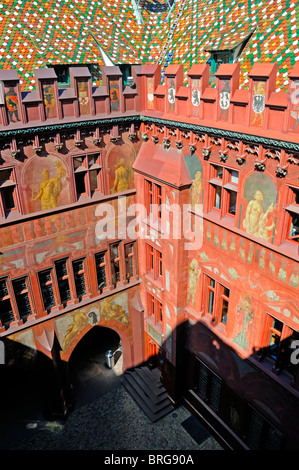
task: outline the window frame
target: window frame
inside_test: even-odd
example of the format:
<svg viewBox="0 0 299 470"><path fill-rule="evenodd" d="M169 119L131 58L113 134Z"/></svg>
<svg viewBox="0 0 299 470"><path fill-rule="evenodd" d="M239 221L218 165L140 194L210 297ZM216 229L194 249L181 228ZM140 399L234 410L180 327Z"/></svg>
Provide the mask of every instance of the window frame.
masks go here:
<svg viewBox="0 0 299 470"><path fill-rule="evenodd" d="M23 324L35 315L35 309L31 286L29 277L28 273L11 279L9 276L3 276L0 278L0 282L4 281L6 285L7 295L1 298L0 302L3 300L9 300L12 314L13 318L10 322L2 322L2 319L0 317L0 329L8 329L12 326L16 324ZM21 291L21 294L27 294L30 307L30 312L26 313L26 315L21 315L19 306L18 301L18 296L16 290L14 283L21 280L25 280L26 289Z"/></svg>
<svg viewBox="0 0 299 470"><path fill-rule="evenodd" d="M77 202L80 198L85 197L91 198L95 193L103 193L102 171L101 156L101 152L97 151L96 152L92 152L84 153L80 153L71 155L72 161L72 167L74 182L74 189ZM78 191L76 179L76 175L81 175L84 174L84 187L85 191L80 193ZM93 190L91 188L91 171L97 171L97 188ZM75 168L75 160L82 157L82 164ZM93 157L91 156L96 156L95 161L90 167L89 163L89 157Z"/></svg>
<svg viewBox="0 0 299 470"><path fill-rule="evenodd" d="M1 311L0 320L1 328L5 329L6 330L10 328L16 322L18 318L16 314L16 303L14 306L13 298L13 294L12 287L9 282L10 280L8 276L4 276L0 278L0 283L5 282L7 293L6 295L0 298L0 301L7 301L7 299L10 303L10 307L13 318L11 321L3 321L2 317L2 313Z"/></svg>
<svg viewBox="0 0 299 470"><path fill-rule="evenodd" d="M164 314L163 303L155 297L155 296L148 292L147 295L148 316L149 319L153 319L155 325L161 325L162 327L164 316Z"/></svg>
<svg viewBox="0 0 299 470"><path fill-rule="evenodd" d="M203 362L199 357L195 356L194 359L194 376L193 389L196 395L207 404L207 406L213 410L218 413L219 411L222 398L223 384L222 378ZM202 377L204 379L201 381Z"/></svg>
<svg viewBox="0 0 299 470"><path fill-rule="evenodd" d="M96 280L97 292L100 292L100 294L106 289L108 288L109 280L108 271L107 273L108 268L107 263L107 259L108 253L107 255L107 250L103 250L94 254L94 259L96 276ZM104 261L101 263L99 263L99 267L102 268L104 267L105 279L105 286L101 287L99 285L98 266L97 260L97 256L100 256L103 255Z"/></svg>
<svg viewBox="0 0 299 470"><path fill-rule="evenodd" d="M28 273L27 275L19 276L16 278L11 279L12 289L14 297L16 302L16 306L18 311L19 319L24 322L28 320L28 318L34 315L34 298L32 292L31 284L30 281ZM23 279L25 280L26 288L20 292L22 294L20 295L26 294L28 295L28 299L30 307L30 314L29 312L24 320L24 315L21 315L20 310L18 303L18 299L14 285L14 283Z"/></svg>
<svg viewBox="0 0 299 470"><path fill-rule="evenodd" d="M0 216L4 218L8 217L10 213L16 212L21 213L21 208L19 196L18 191L18 187L16 175L16 170L14 166L10 166L0 168L0 172L10 171L9 179L5 180L0 185ZM6 211L4 198L3 193L4 190L5 192L5 188L13 188L12 196L14 203L14 207L7 210Z"/></svg>
<svg viewBox="0 0 299 470"><path fill-rule="evenodd" d="M298 235L290 236L290 233L293 221L293 216L297 216L299 220L299 203L296 202L296 192L299 198L299 187L291 186L288 185L287 196L287 203L285 207L286 217L287 217L286 224L286 228L285 239L294 245L298 246L299 240L299 230Z"/></svg>
<svg viewBox="0 0 299 470"><path fill-rule="evenodd" d="M86 261L86 257L81 257L70 261L71 262L75 289L76 295L76 299L81 300L87 297L88 297L88 293L87 276ZM85 288L85 292L84 294L79 296L78 293L76 282L76 274L74 268L74 264L81 262L82 262L82 268L80 273L80 269L77 274L79 275L83 274L84 284Z"/></svg>
<svg viewBox="0 0 299 470"><path fill-rule="evenodd" d="M292 348L290 347L291 343L291 339L295 333L294 341L297 333L299 337L299 332L290 327L286 323L270 313L265 312L265 317L261 343L262 345L261 350L258 354L259 360L261 362L265 361L272 366L272 372L277 375L284 374L289 378L294 381L299 369L298 364L293 373L286 365L289 363L288 355L291 354ZM272 335L276 335L279 339L277 346L276 355L270 355L270 342ZM281 331L274 327L275 321L279 322L283 325Z"/></svg>
<svg viewBox="0 0 299 470"><path fill-rule="evenodd" d="M156 182L151 180L145 179L145 204L147 213L147 217L151 217L153 221L161 222L162 216L163 189L162 185Z"/></svg>
<svg viewBox="0 0 299 470"><path fill-rule="evenodd" d="M50 266L50 267L45 268L37 272L37 277L40 290L41 298L43 307L43 311L50 312L54 310L58 307L58 302L59 304L57 293L55 282L54 271L55 270L54 266ZM45 304L42 285L40 279L40 275L47 272L49 271L50 277L50 281L47 281L46 285L51 285L52 287L53 296L54 300L54 305L51 306L47 308Z"/></svg>
<svg viewBox="0 0 299 470"><path fill-rule="evenodd" d="M154 280L158 280L162 282L163 278L163 255L161 251L155 248L147 242L146 246L147 262L147 273L151 275L152 276Z"/></svg>
<svg viewBox="0 0 299 470"><path fill-rule="evenodd" d="M203 286L202 291L203 316L209 319L213 326L220 325L225 329L227 324L227 320L229 312L229 298L231 289L208 274L203 272ZM223 322L223 303L225 300L227 303L227 307L225 316L226 318L225 322ZM211 295L213 296L212 301L212 308L210 312L210 303ZM224 294L225 288L228 292L228 295ZM211 285L213 281L214 285Z"/></svg>
<svg viewBox="0 0 299 470"><path fill-rule="evenodd" d="M220 218L227 216L231 218L232 220L236 220L239 189L239 178L240 174L239 170L223 165L214 162L210 162L209 192L210 196L209 201L209 211L212 210L219 212ZM235 203L235 211L234 213L230 211L230 202L232 193L234 193L236 198ZM217 194L217 190L219 190L220 196L220 203L218 208L215 203ZM238 177L238 184L231 180L233 177L232 172L237 173ZM222 176L221 178L218 176L217 169L222 168Z"/></svg>
<svg viewBox="0 0 299 470"><path fill-rule="evenodd" d="M137 276L137 270L136 261L137 257L136 250L136 244L135 240L130 242L124 242L124 255L125 271L126 281L129 282ZM129 272L127 266L127 261L128 259L132 259L133 267L132 265L133 270L133 274L132 276L128 276ZM126 253L126 248L131 246L132 248L132 253L128 253L128 256Z"/></svg>
<svg viewBox="0 0 299 470"><path fill-rule="evenodd" d="M111 273L111 283L114 288L115 288L122 282L123 276L123 272L121 246L121 242L119 241L115 241L109 244L109 257ZM116 279L115 268L114 263L118 261L119 275L119 280ZM118 256L113 258L112 255L112 250L114 246L117 246L118 250Z"/></svg>
<svg viewBox="0 0 299 470"><path fill-rule="evenodd" d="M72 268L72 263L69 257L61 257L63 258L55 259L54 262L54 274L56 282L58 292L59 296L59 304L64 306L68 305L74 301L77 297L73 296L75 291L73 281L74 283L74 274ZM67 280L68 281L70 298L66 301L62 302L61 290L60 288L64 289L62 283L60 286L59 282L63 283L63 282ZM61 262L65 261L67 272L68 273L62 276L62 277L58 279L56 265L59 263L63 263Z"/></svg>

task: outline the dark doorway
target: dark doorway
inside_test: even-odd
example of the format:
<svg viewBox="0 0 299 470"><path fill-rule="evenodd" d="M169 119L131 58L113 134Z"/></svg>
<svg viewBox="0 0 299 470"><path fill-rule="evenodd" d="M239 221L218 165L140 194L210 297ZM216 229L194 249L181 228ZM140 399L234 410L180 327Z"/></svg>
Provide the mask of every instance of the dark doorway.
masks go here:
<svg viewBox="0 0 299 470"><path fill-rule="evenodd" d="M113 389L121 385L122 363L122 355L120 337L114 330L104 327L94 326L80 341L73 351L69 360L68 367L69 380L73 387L74 398L75 402L75 408L91 402ZM113 361L115 364L112 368L108 368L106 354L109 350L113 352Z"/></svg>

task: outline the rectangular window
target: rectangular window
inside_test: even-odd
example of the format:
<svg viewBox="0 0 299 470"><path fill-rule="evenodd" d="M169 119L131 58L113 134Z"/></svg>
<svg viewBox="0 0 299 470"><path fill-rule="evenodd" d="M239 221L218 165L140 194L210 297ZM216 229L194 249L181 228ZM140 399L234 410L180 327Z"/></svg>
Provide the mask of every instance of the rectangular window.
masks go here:
<svg viewBox="0 0 299 470"><path fill-rule="evenodd" d="M146 203L147 213L149 215L155 220L161 220L162 214L161 208L162 202L162 186L156 183L146 180L145 183L145 199Z"/></svg>
<svg viewBox="0 0 299 470"><path fill-rule="evenodd" d="M57 280L61 303L64 305L71 300L71 295L69 277L69 272L67 263L67 259L63 259L65 260L60 260L55 262L55 267Z"/></svg>
<svg viewBox="0 0 299 470"><path fill-rule="evenodd" d="M290 192L290 204L286 208L289 216L288 220L287 239L298 244L299 240L299 189L293 188L289 188Z"/></svg>
<svg viewBox="0 0 299 470"><path fill-rule="evenodd" d="M97 283L98 289L101 293L103 289L102 288L107 287L106 266L106 256L105 252L101 252L103 253L97 253L95 256L96 269L97 277Z"/></svg>
<svg viewBox="0 0 299 470"><path fill-rule="evenodd" d="M121 278L120 262L119 247L119 243L110 246L110 255L111 267L112 283L116 288L116 284L120 282Z"/></svg>
<svg viewBox="0 0 299 470"><path fill-rule="evenodd" d="M32 307L31 307L29 291L28 280L25 276L22 278L16 279L12 281L12 285L17 305L18 311L20 317L24 322L28 316L32 314Z"/></svg>
<svg viewBox="0 0 299 470"><path fill-rule="evenodd" d="M17 197L16 190L17 192L15 178L13 168L5 169L0 170L0 215L5 218L9 213L17 209Z"/></svg>
<svg viewBox="0 0 299 470"><path fill-rule="evenodd" d="M80 299L86 295L85 271L84 268L84 259L80 259L80 260L73 261L73 270L75 283L76 291L77 298Z"/></svg>
<svg viewBox="0 0 299 470"><path fill-rule="evenodd" d="M153 183L150 181L145 180L145 201L147 212L147 214L151 214L152 213L153 197Z"/></svg>
<svg viewBox="0 0 299 470"><path fill-rule="evenodd" d="M148 272L150 272L154 278L155 279L162 279L163 273L162 253L158 250L154 248L150 245L147 245L147 266Z"/></svg>
<svg viewBox="0 0 299 470"><path fill-rule="evenodd" d="M220 211L221 218L226 215L235 216L236 212L237 204L238 187L239 177L239 172L235 170L224 167L217 165L212 164L211 167L210 192L211 190L211 208L214 208Z"/></svg>
<svg viewBox="0 0 299 470"><path fill-rule="evenodd" d="M124 248L125 252L125 259L126 273L126 277L127 281L129 281L136 275L135 260L135 252L134 254L135 247L135 243L128 243L130 244L125 244Z"/></svg>
<svg viewBox="0 0 299 470"><path fill-rule="evenodd" d="M161 302L152 295L148 293L148 315L154 319L155 324L162 324L163 320L163 306Z"/></svg>
<svg viewBox="0 0 299 470"><path fill-rule="evenodd" d="M282 433L278 430L262 417L262 415L249 405L249 416L247 434L246 442L248 446L251 450L280 450L282 442L283 437Z"/></svg>
<svg viewBox="0 0 299 470"><path fill-rule="evenodd" d="M215 280L210 278L208 278L208 299L207 312L211 315L213 315L214 307L215 289Z"/></svg>
<svg viewBox="0 0 299 470"><path fill-rule="evenodd" d="M291 377L295 377L298 368L296 364L292 363L291 359L291 355L293 351L292 346L293 341L299 339L299 332L295 331L279 320L271 315L267 314L266 318L263 343L264 345L262 352L262 359L266 358L272 363L274 372L279 373L284 372Z"/></svg>
<svg viewBox="0 0 299 470"><path fill-rule="evenodd" d="M157 201L157 205L158 219L160 220L162 216L161 206L162 204L162 187L159 185L155 184L156 197Z"/></svg>
<svg viewBox="0 0 299 470"><path fill-rule="evenodd" d="M53 273L52 269L48 269L39 273L38 274L42 297L44 305L44 309L48 311L55 307L57 305L56 304L53 287Z"/></svg>
<svg viewBox="0 0 299 470"><path fill-rule="evenodd" d="M219 323L225 326L227 322L228 315L229 301L230 290L218 282L206 275L204 277L204 290L206 293L205 297L206 301L205 309L206 313L212 320L213 324L217 324Z"/></svg>
<svg viewBox="0 0 299 470"><path fill-rule="evenodd" d="M78 199L82 196L86 194L89 198L97 191L101 191L100 176L100 172L101 168L100 161L100 156L99 152L94 154L73 156L73 165L75 181L76 195Z"/></svg>
<svg viewBox="0 0 299 470"><path fill-rule="evenodd" d="M12 306L11 297L8 287L7 283L7 279L6 278L0 280L0 318L2 326L8 329L10 325L14 320L15 322L15 318Z"/></svg>
<svg viewBox="0 0 299 470"><path fill-rule="evenodd" d="M219 407L220 399L221 395L222 379L213 372L200 360L196 356L195 367L195 381L194 388L199 397L203 399L208 405L216 411L218 411Z"/></svg>
<svg viewBox="0 0 299 470"><path fill-rule="evenodd" d="M21 319L24 323L26 321L28 316L32 314L32 310L31 299L29 291L29 281L27 276L10 281L7 277L0 280L0 321L5 328L9 328L10 324L17 319Z"/></svg>
<svg viewBox="0 0 299 470"><path fill-rule="evenodd" d="M221 285L220 286L220 292L221 292L220 296L221 300L220 305L220 322L225 325L226 325L227 319L228 310L229 300L229 296L230 292L229 289Z"/></svg>

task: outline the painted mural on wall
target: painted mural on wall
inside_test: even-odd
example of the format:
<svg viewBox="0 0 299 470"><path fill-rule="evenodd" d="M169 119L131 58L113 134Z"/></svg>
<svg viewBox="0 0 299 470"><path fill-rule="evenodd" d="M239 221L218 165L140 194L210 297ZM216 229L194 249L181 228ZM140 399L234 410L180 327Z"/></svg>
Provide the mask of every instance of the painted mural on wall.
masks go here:
<svg viewBox="0 0 299 470"><path fill-rule="evenodd" d="M230 80L220 80L220 94L219 98L220 114L220 120L225 119L223 120L228 120L228 115L230 103Z"/></svg>
<svg viewBox="0 0 299 470"><path fill-rule="evenodd" d="M64 353L67 350L73 341L80 336L84 329L89 325L93 326L100 323L103 319L104 322L121 322L126 328L129 324L128 296L127 292L123 292L106 298L101 301L96 302L83 308L78 309L55 320L56 327L59 341Z"/></svg>
<svg viewBox="0 0 299 470"><path fill-rule="evenodd" d="M115 193L125 191L133 188L134 180L134 175L132 167L136 157L135 151L132 145L124 144L120 146L112 146L108 154L108 166L110 170L109 175L110 179L109 184L111 189L111 193Z"/></svg>
<svg viewBox="0 0 299 470"><path fill-rule="evenodd" d="M197 155L191 153L186 155L185 159L185 163L187 167L190 177L192 181L192 184L190 188L190 194L189 199L192 209L194 210L196 204L202 204L202 178L203 172L202 165Z"/></svg>
<svg viewBox="0 0 299 470"><path fill-rule="evenodd" d="M266 175L258 173L256 173L249 176L245 182L244 193L244 197L247 201L247 205L242 215L242 228L248 233L271 243L275 230L275 223L274 210L277 200L277 192L276 187L271 178Z"/></svg>
<svg viewBox="0 0 299 470"><path fill-rule="evenodd" d="M244 350L248 350L250 343L254 327L254 316L252 306L252 299L250 294L245 293L240 305L237 306L236 317L236 325L235 329L236 333L233 339L233 342L238 345Z"/></svg>
<svg viewBox="0 0 299 470"><path fill-rule="evenodd" d="M154 108L154 78L152 77L147 77L147 109L153 110Z"/></svg>
<svg viewBox="0 0 299 470"><path fill-rule="evenodd" d="M80 111L80 115L84 115L89 114L90 110L89 109L89 105L88 86L88 82L86 81L78 81L78 98Z"/></svg>
<svg viewBox="0 0 299 470"><path fill-rule="evenodd" d="M42 90L44 105L45 106L46 118L57 118L56 103L54 89L53 83L48 81L44 81L42 84Z"/></svg>
<svg viewBox="0 0 299 470"><path fill-rule="evenodd" d="M60 159L55 156L50 155L45 158L41 159L38 157L32 157L24 167L23 171L22 178L26 185L27 201L29 212L43 210L53 209L57 207L71 202L70 195L69 184L65 165Z"/></svg>
<svg viewBox="0 0 299 470"><path fill-rule="evenodd" d="M192 115L195 116L199 116L200 94L201 96L201 79L192 79L191 86L191 93L192 111Z"/></svg>
<svg viewBox="0 0 299 470"><path fill-rule="evenodd" d="M1 341L3 341L4 347L5 363L8 367L13 368L15 367L20 370L29 366L34 363L37 358L37 349L32 329L27 329L26 331L22 331L2 338ZM3 382L1 385L3 386Z"/></svg>
<svg viewBox="0 0 299 470"><path fill-rule="evenodd" d="M119 109L119 85L118 81L112 80L110 82L110 95L111 111L118 111Z"/></svg>
<svg viewBox="0 0 299 470"><path fill-rule="evenodd" d="M291 116L290 121L290 130L295 131L298 125L299 121L299 80L295 80L291 82L289 90L289 98L291 110L290 113Z"/></svg>
<svg viewBox="0 0 299 470"><path fill-rule="evenodd" d="M173 77L168 80L168 87L167 94L168 104L169 102L168 112L174 112L175 110L175 85Z"/></svg>
<svg viewBox="0 0 299 470"><path fill-rule="evenodd" d="M192 308L194 305L195 301L195 297L197 289L197 281L201 273L201 270L199 269L197 260L194 258L190 263L188 266L189 279L188 284L188 294L187 301L188 303L191 299Z"/></svg>
<svg viewBox="0 0 299 470"><path fill-rule="evenodd" d="M251 113L251 125L256 126L260 126L262 127L264 123L264 119L265 101L266 89L265 91L266 83L263 81L259 81L254 84L253 89L253 97Z"/></svg>
<svg viewBox="0 0 299 470"><path fill-rule="evenodd" d="M5 100L8 117L9 122L16 122L20 121L19 110L18 99L16 91L14 86L5 86Z"/></svg>

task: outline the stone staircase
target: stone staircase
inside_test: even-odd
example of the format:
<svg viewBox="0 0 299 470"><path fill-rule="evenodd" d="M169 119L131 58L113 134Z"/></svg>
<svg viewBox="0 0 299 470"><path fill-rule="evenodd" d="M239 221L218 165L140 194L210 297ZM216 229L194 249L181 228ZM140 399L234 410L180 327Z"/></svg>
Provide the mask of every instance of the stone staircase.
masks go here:
<svg viewBox="0 0 299 470"><path fill-rule="evenodd" d="M152 422L155 422L170 412L174 410L174 407L165 389L160 381L160 372L157 368L153 369L150 369L146 366L141 366L134 369L126 371L122 379L122 383L129 393Z"/></svg>

